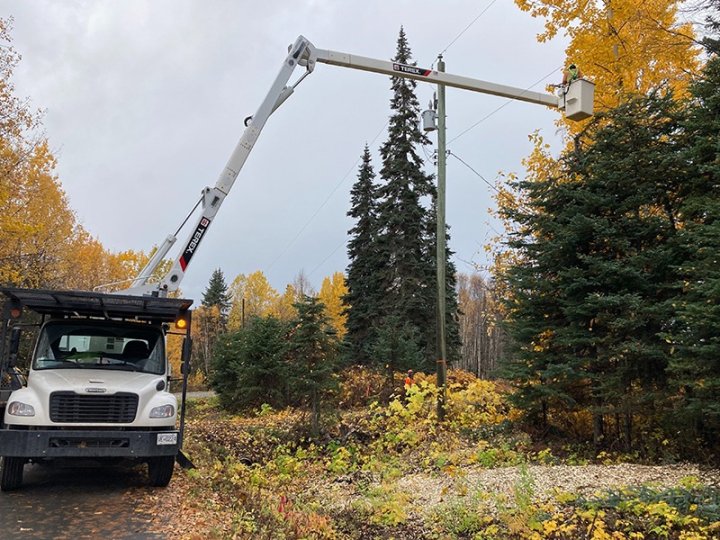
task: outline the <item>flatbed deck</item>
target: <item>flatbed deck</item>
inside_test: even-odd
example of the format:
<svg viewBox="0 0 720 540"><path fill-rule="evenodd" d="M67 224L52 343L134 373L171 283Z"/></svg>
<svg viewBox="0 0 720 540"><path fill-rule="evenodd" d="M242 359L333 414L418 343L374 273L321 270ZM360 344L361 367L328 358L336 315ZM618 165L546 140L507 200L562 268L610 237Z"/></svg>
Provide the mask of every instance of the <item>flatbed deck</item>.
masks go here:
<svg viewBox="0 0 720 540"><path fill-rule="evenodd" d="M66 291L39 289L27 289L0 287L0 293L12 302L16 302L26 308L43 315L59 316L102 317L110 319L129 319L149 321L173 322L179 314L189 309L193 301L188 299L169 298L149 296L133 296L118 294L70 290Z"/></svg>

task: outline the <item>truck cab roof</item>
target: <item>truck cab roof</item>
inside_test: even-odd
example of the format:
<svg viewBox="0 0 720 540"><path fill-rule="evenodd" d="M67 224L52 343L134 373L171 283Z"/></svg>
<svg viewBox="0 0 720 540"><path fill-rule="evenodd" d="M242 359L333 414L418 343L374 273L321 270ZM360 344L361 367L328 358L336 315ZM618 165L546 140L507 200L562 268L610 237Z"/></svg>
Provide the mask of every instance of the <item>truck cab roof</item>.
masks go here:
<svg viewBox="0 0 720 540"><path fill-rule="evenodd" d="M0 287L0 293L10 301L37 313L54 317L97 317L109 319L123 319L158 323L175 321L180 314L188 310L192 304L192 300L151 296L135 296L107 293L69 290L27 289Z"/></svg>

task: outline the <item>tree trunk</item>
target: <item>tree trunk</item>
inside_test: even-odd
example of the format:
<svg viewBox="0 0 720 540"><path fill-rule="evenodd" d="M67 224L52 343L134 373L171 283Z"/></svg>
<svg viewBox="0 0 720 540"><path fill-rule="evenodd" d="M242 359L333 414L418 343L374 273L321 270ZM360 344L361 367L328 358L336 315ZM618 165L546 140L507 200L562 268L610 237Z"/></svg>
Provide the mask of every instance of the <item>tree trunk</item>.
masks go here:
<svg viewBox="0 0 720 540"><path fill-rule="evenodd" d="M603 417L602 413L598 412L593 412L593 443L596 450L600 449L603 443L604 439L604 424ZM598 409L601 404L599 399L596 399L596 405Z"/></svg>
<svg viewBox="0 0 720 540"><path fill-rule="evenodd" d="M311 397L312 414L311 419L311 430L313 437L319 437L319 407L317 389L313 387Z"/></svg>
<svg viewBox="0 0 720 540"><path fill-rule="evenodd" d="M625 412L625 417L624 426L625 436L626 452L631 452L633 443L632 438L632 430L633 418L632 414L629 410Z"/></svg>

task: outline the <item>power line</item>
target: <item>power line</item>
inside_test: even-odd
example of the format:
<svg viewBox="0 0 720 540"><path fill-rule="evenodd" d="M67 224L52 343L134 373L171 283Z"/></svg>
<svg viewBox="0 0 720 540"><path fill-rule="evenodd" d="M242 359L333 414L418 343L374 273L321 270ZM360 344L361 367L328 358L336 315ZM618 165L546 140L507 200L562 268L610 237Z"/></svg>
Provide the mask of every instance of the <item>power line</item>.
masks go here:
<svg viewBox="0 0 720 540"><path fill-rule="evenodd" d="M478 16L469 23L443 50L443 51L439 53L439 56L443 55L469 28L473 26L476 21L498 0L492 0L481 12Z"/></svg>
<svg viewBox="0 0 720 540"><path fill-rule="evenodd" d="M448 150L448 154L456 158L478 176L489 186L498 193L500 193L500 191L496 186L492 184L476 170L466 162L458 156L452 152ZM531 211L522 203L518 201L518 207L523 210L527 212ZM493 228L497 234L502 235L502 234Z"/></svg>
<svg viewBox="0 0 720 540"><path fill-rule="evenodd" d="M423 151L426 157L426 158L425 162L433 165L437 165L436 164L435 152L429 153L428 152L425 145L421 145Z"/></svg>
<svg viewBox="0 0 720 540"><path fill-rule="evenodd" d="M341 243L334 248L332 252L315 267L307 276L310 277L328 260L342 247L346 245L349 239L344 238Z"/></svg>
<svg viewBox="0 0 720 540"><path fill-rule="evenodd" d="M329 201L335 193L345 181L352 171L353 172L363 157L359 157L331 191L324 201L298 231L292 239L281 252L266 268L266 272L273 268L276 263L285 255L314 219ZM370 143L371 146L375 141L382 133L387 128L388 123L387 120L383 126Z"/></svg>
<svg viewBox="0 0 720 540"><path fill-rule="evenodd" d="M448 154L454 157L474 173L484 182L491 188L495 191L499 193L498 188L490 182L481 174L461 158L452 152L448 150Z"/></svg>
<svg viewBox="0 0 720 540"><path fill-rule="evenodd" d="M508 99L508 100L471 126L463 131L452 139L447 143L448 145L455 141L462 136L473 129L486 120L492 116L511 103L515 101L514 99ZM535 86L539 84L562 68L562 67L554 69L546 75L528 87L523 90L523 93L529 91Z"/></svg>

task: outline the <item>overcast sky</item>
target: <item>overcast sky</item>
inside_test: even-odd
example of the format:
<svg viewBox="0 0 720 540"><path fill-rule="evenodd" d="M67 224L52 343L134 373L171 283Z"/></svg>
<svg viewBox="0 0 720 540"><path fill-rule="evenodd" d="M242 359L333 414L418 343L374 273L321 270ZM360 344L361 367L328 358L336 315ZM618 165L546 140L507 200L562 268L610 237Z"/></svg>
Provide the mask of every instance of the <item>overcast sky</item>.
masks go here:
<svg viewBox="0 0 720 540"><path fill-rule="evenodd" d="M443 50L447 72L522 88L560 82L565 42L536 43L542 23L519 11L511 0L300 0L296 1L198 0L49 1L0 0L2 16L14 16L14 45L23 57L15 78L18 95L30 97L33 107L45 109L44 128L58 159L57 173L81 224L111 250L149 250L175 230L198 199L202 187L214 185L243 130L243 119L255 112L282 64L289 44L302 34L317 47L388 60L394 55L398 31L404 26L416 63L428 68ZM213 269L221 267L229 283L238 274L262 270L280 292L302 269L317 289L324 277L345 270L349 196L364 145L370 144L376 170L380 168L378 148L387 136L384 127L389 116L390 80L385 76L319 64L288 101L272 116L188 270L182 288L186 296L199 300ZM449 150L492 183L500 171L522 173L521 161L531 151L527 135L538 129L556 147L561 143L554 123L559 114L544 107L449 88L447 105ZM483 247L499 228L489 215L493 192L468 166L449 156L447 217L459 271L470 272L473 264L488 264ZM416 92L424 108L435 88L421 83ZM190 230L185 230L176 245L184 244Z"/></svg>

